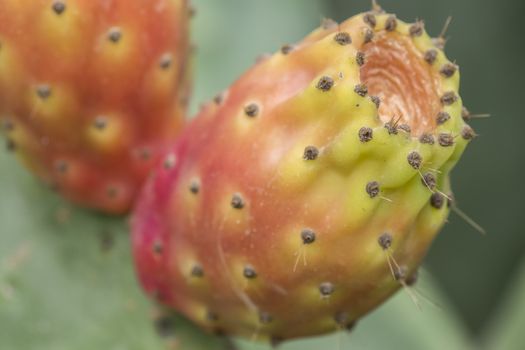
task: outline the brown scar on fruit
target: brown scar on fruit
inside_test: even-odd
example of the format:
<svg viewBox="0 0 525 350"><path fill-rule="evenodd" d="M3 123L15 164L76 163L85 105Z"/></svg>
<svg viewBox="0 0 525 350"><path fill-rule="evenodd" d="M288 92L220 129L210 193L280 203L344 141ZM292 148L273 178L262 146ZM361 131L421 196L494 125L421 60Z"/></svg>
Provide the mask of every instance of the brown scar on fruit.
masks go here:
<svg viewBox="0 0 525 350"><path fill-rule="evenodd" d="M63 1L55 0L52 5L52 9L57 15L61 15L66 9L66 5Z"/></svg>
<svg viewBox="0 0 525 350"><path fill-rule="evenodd" d="M244 208L245 204L243 199L241 195L238 193L234 193L236 194L233 194L230 204L231 204L232 208L236 209L240 209Z"/></svg>
<svg viewBox="0 0 525 350"><path fill-rule="evenodd" d="M436 118L436 121L437 125L441 125L448 121L451 118L449 113L442 111L440 112L439 112Z"/></svg>
<svg viewBox="0 0 525 350"><path fill-rule="evenodd" d="M39 98L43 100L44 100L50 97L51 93L51 87L47 84L41 84L36 87L36 93Z"/></svg>
<svg viewBox="0 0 525 350"><path fill-rule="evenodd" d="M428 172L424 174L423 175L421 180L423 185L430 189L432 191L436 188L437 182L435 175L429 172Z"/></svg>
<svg viewBox="0 0 525 350"><path fill-rule="evenodd" d="M108 30L107 38L113 43L117 43L121 40L122 36L122 32L120 28L118 27L113 27Z"/></svg>
<svg viewBox="0 0 525 350"><path fill-rule="evenodd" d="M161 241L159 240L155 240L152 245L152 250L154 254L160 255L163 251L163 245Z"/></svg>
<svg viewBox="0 0 525 350"><path fill-rule="evenodd" d="M373 138L373 129L369 127L361 127L358 133L360 141L364 143L371 141Z"/></svg>
<svg viewBox="0 0 525 350"><path fill-rule="evenodd" d="M445 201L443 194L436 192L437 193L433 193L430 198L430 202L431 206L437 209L441 209L442 208Z"/></svg>
<svg viewBox="0 0 525 350"><path fill-rule="evenodd" d="M224 100L225 96L225 93L223 92L216 94L215 97L214 96L213 100L216 105L220 105Z"/></svg>
<svg viewBox="0 0 525 350"><path fill-rule="evenodd" d="M166 70L171 67L172 61L173 61L173 57L172 54L168 53L166 53L162 55L159 61L159 67L164 70Z"/></svg>
<svg viewBox="0 0 525 350"><path fill-rule="evenodd" d="M304 151L303 155L303 159L306 160L316 160L319 154L319 149L314 146L307 146Z"/></svg>
<svg viewBox="0 0 525 350"><path fill-rule="evenodd" d="M416 284L418 280L419 276L419 274L417 270L416 271L412 273L412 274L405 277L405 281L408 286L412 286Z"/></svg>
<svg viewBox="0 0 525 350"><path fill-rule="evenodd" d="M424 29L424 25L423 21L419 20L417 22L410 26L409 31L410 36L415 37L421 36L423 33Z"/></svg>
<svg viewBox="0 0 525 350"><path fill-rule="evenodd" d="M411 129L409 125L407 124L400 124L398 127L398 129L403 131L408 134L412 133L411 132Z"/></svg>
<svg viewBox="0 0 525 350"><path fill-rule="evenodd" d="M433 145L435 142L434 137L433 135L428 133L423 133L419 138L420 143L425 144Z"/></svg>
<svg viewBox="0 0 525 350"><path fill-rule="evenodd" d="M350 321L350 317L348 313L344 311L341 311L336 313L333 317L333 318L335 322L340 328L345 330L350 331L354 329L357 322L355 321Z"/></svg>
<svg viewBox="0 0 525 350"><path fill-rule="evenodd" d="M324 282L319 285L319 291L321 295L322 298L327 298L331 296L334 293L335 289L334 285L330 282Z"/></svg>
<svg viewBox="0 0 525 350"><path fill-rule="evenodd" d="M288 54L292 51L293 51L294 46L293 48L293 46L289 44L286 44L282 46L280 50L283 55L287 55Z"/></svg>
<svg viewBox="0 0 525 350"><path fill-rule="evenodd" d="M334 41L340 45L343 46L347 45L352 43L351 37L349 33L345 32L338 32L334 37Z"/></svg>
<svg viewBox="0 0 525 350"><path fill-rule="evenodd" d="M449 92L445 92L440 99L441 103L444 105L450 105L456 102L458 98L454 91L447 91Z"/></svg>
<svg viewBox="0 0 525 350"><path fill-rule="evenodd" d="M97 129L98 130L103 130L107 127L108 121L106 117L102 116L97 116L93 122L93 127Z"/></svg>
<svg viewBox="0 0 525 350"><path fill-rule="evenodd" d="M394 120L393 119L384 124L384 128L387 129L389 135L397 135L398 133L398 124L400 119Z"/></svg>
<svg viewBox="0 0 525 350"><path fill-rule="evenodd" d="M379 109L381 103L381 99L377 96L373 95L374 96L370 96L371 101L375 104L376 108Z"/></svg>
<svg viewBox="0 0 525 350"><path fill-rule="evenodd" d="M303 244L311 244L315 242L316 238L316 234L312 229L308 228L304 228L301 232L301 237Z"/></svg>
<svg viewBox="0 0 525 350"><path fill-rule="evenodd" d="M424 59L427 63L432 65L436 60L437 58L438 53L437 50L433 49L430 49L426 51L424 55Z"/></svg>
<svg viewBox="0 0 525 350"><path fill-rule="evenodd" d="M193 178L195 179L192 179L189 188L190 192L194 194L198 194L200 190L200 182L197 178Z"/></svg>
<svg viewBox="0 0 525 350"><path fill-rule="evenodd" d="M454 143L454 136L453 138L452 134L446 133L440 133L438 136L438 140L439 144L443 147L449 147L453 145Z"/></svg>
<svg viewBox="0 0 525 350"><path fill-rule="evenodd" d="M374 15L371 13L366 13L363 17L363 21L368 25L373 28L376 26L377 22L375 15Z"/></svg>
<svg viewBox="0 0 525 350"><path fill-rule="evenodd" d="M248 279L253 279L257 277L257 273L253 267L254 266L248 265L246 265L243 270L243 276Z"/></svg>
<svg viewBox="0 0 525 350"><path fill-rule="evenodd" d="M363 36L364 34L364 38L363 40L365 44L368 43L372 42L372 41L374 37L374 32L373 30L369 28L366 28L362 31L364 31Z"/></svg>
<svg viewBox="0 0 525 350"><path fill-rule="evenodd" d="M310 245L314 243L316 239L316 235L315 231L310 228L303 228L301 231L300 236L302 243L298 250L293 254L296 258L293 268L294 273L297 269L299 262L302 258L303 262L303 266L307 266L307 262L306 251L305 246Z"/></svg>
<svg viewBox="0 0 525 350"><path fill-rule="evenodd" d="M454 64L450 63L446 63L441 67L440 72L444 77L448 78L452 77L457 70L457 66Z"/></svg>
<svg viewBox="0 0 525 350"><path fill-rule="evenodd" d="M370 181L372 182L368 182L365 189L370 198L373 198L379 195L380 191L380 186L378 182L376 181Z"/></svg>
<svg viewBox="0 0 525 350"><path fill-rule="evenodd" d="M359 66L363 66L365 63L365 53L361 51L358 51L356 54L356 62Z"/></svg>
<svg viewBox="0 0 525 350"><path fill-rule="evenodd" d="M461 134L462 138L468 141L471 140L477 136L477 135L473 129L470 126L466 125L466 127L465 125L461 131Z"/></svg>
<svg viewBox="0 0 525 350"><path fill-rule="evenodd" d="M174 167L176 162L176 158L175 154L171 153L167 155L163 163L164 168L168 170L173 168Z"/></svg>
<svg viewBox="0 0 525 350"><path fill-rule="evenodd" d="M334 81L331 77L325 76L324 76L320 78L316 86L317 88L318 89L325 92L330 90L333 86L334 85Z"/></svg>
<svg viewBox="0 0 525 350"><path fill-rule="evenodd" d="M393 31L396 29L397 25L397 20L395 15L390 15L387 19L385 23L385 30L388 31Z"/></svg>
<svg viewBox="0 0 525 350"><path fill-rule="evenodd" d="M196 277L201 278L204 276L204 271L201 265L197 264L195 264L191 269L190 274L192 277Z"/></svg>
<svg viewBox="0 0 525 350"><path fill-rule="evenodd" d="M379 246L384 250L386 250L390 248L392 244L393 238L391 234L387 232L385 232L379 236L378 241Z"/></svg>
<svg viewBox="0 0 525 350"><path fill-rule="evenodd" d="M244 107L244 112L246 116L251 117L256 117L259 113L259 106L255 103L250 103Z"/></svg>
<svg viewBox="0 0 525 350"><path fill-rule="evenodd" d="M354 92L358 94L359 96L364 97L367 95L368 91L368 89L366 85L364 84L357 84L354 88Z"/></svg>
<svg viewBox="0 0 525 350"><path fill-rule="evenodd" d="M416 151L413 151L408 154L407 159L408 162L411 167L417 170L420 168L423 160L422 156Z"/></svg>

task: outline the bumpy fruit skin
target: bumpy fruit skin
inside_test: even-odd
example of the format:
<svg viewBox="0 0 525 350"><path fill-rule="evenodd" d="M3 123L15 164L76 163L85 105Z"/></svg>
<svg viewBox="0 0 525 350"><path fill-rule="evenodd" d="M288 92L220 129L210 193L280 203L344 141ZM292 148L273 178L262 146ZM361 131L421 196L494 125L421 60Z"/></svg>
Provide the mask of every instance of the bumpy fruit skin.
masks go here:
<svg viewBox="0 0 525 350"><path fill-rule="evenodd" d="M185 131L162 166L156 169L139 200L133 219L133 246L138 276L145 290L159 301L174 308L207 330L275 341L324 333L351 327L361 317L384 301L403 285L409 285L429 246L448 215L449 173L473 134L461 117L462 104L458 95L459 73L424 30L422 23L406 24L385 13L367 13L355 16L338 26L327 22L297 45L286 46L279 52L259 62L213 102L206 105Z"/></svg>
<svg viewBox="0 0 525 350"><path fill-rule="evenodd" d="M30 1L0 0L0 121L7 136L8 149L16 151L32 171L67 197L75 202L110 213L122 213L129 210L138 190L151 169L180 131L183 121L188 90L187 77L188 35L188 6L185 0L82 0L54 1L34 0Z"/></svg>

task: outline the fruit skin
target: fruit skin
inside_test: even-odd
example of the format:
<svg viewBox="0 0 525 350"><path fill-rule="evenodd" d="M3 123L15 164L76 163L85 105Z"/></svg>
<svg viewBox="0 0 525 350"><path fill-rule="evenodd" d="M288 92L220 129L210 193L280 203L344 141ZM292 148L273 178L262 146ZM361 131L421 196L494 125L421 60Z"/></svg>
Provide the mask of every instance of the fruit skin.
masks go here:
<svg viewBox="0 0 525 350"><path fill-rule="evenodd" d="M186 0L106 0L30 1L0 0L0 120L7 138L8 149L16 151L31 171L74 202L109 213L124 213L129 210L139 189L152 167L157 164L161 155L178 134L183 125L188 91L187 61L189 46L188 31L189 7Z"/></svg>
<svg viewBox="0 0 525 350"><path fill-rule="evenodd" d="M470 130L461 117L462 103L458 95L459 73L424 30L422 23L407 24L386 13L366 13L355 16L338 26L327 22L297 45L290 46L258 63L213 102L206 105L185 130L162 166L157 168L146 185L136 207L132 221L134 258L138 277L146 292L210 331L276 341L351 328L357 320L384 301L402 286L409 287L429 246L446 219L451 196L449 174L470 139L463 130Z"/></svg>

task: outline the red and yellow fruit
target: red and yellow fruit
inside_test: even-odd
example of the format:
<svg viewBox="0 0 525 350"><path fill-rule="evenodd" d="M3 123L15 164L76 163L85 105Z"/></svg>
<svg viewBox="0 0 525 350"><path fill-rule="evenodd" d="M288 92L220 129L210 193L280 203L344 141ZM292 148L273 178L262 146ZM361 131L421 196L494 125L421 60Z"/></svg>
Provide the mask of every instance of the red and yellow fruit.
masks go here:
<svg viewBox="0 0 525 350"><path fill-rule="evenodd" d="M407 24L386 13L368 13L358 15L339 25L327 22L297 45L289 46L257 64L212 103L206 105L147 183L133 217L133 244L138 276L146 291L160 301L181 312L204 328L230 334L279 340L324 333L352 326L357 320L384 301L403 285L409 285L428 248L448 216L449 173L474 134L461 117L462 103L458 94L459 72L425 31L422 23Z"/></svg>
<svg viewBox="0 0 525 350"><path fill-rule="evenodd" d="M158 1L138 0L45 0L20 1L16 0L0 0L0 114L9 149L16 151L34 173L75 202L111 213L122 213L129 209L139 187L168 145L180 131L183 121L187 96L188 8L185 0L162 0Z"/></svg>

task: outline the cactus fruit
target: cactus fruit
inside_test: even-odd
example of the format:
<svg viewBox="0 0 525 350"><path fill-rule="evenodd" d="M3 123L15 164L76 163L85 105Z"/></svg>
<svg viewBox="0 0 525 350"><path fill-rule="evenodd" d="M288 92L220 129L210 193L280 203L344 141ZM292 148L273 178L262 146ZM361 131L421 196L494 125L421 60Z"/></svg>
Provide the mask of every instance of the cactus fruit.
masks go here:
<svg viewBox="0 0 525 350"><path fill-rule="evenodd" d="M188 51L188 6L185 0L163 0L154 2L146 0L104 0L30 1L0 0L0 116L9 149L17 152L32 171L58 191L75 202L111 213L125 213L131 206L138 189L169 143L179 132L183 123L187 90L186 64Z"/></svg>
<svg viewBox="0 0 525 350"><path fill-rule="evenodd" d="M458 94L459 72L425 31L422 21L408 25L387 12L371 11L351 18L339 25L328 21L300 42L261 60L223 93L205 106L187 128L162 165L152 175L138 201L132 222L134 255L138 277L147 293L182 313L207 330L274 341L325 333L340 329L350 329L358 319L380 304L400 288L414 283L417 269L436 234L447 218L451 194L449 173L474 134L462 118L462 102Z"/></svg>

